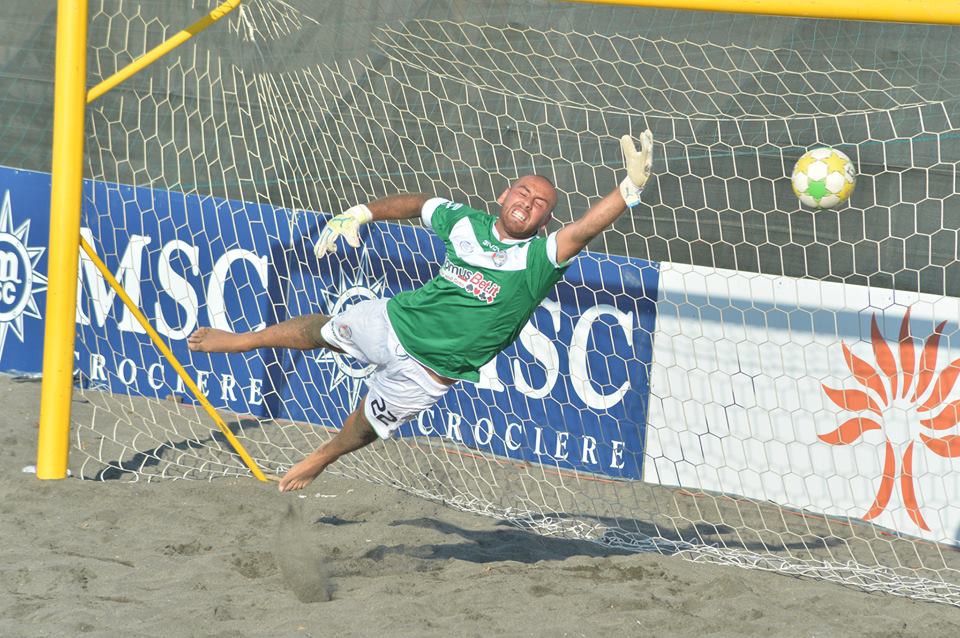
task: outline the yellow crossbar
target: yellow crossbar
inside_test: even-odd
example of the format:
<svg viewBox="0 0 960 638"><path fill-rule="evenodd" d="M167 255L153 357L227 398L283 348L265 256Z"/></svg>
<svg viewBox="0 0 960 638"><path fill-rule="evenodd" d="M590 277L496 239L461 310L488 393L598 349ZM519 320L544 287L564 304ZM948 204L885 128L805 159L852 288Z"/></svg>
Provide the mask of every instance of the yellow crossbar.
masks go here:
<svg viewBox="0 0 960 638"><path fill-rule="evenodd" d="M138 322L146 331L150 338L163 355L171 364L179 376L194 395L207 413L214 421L247 467L259 481L267 481L267 478L240 442L229 429L225 423L170 349L151 325L147 319L129 297L123 288L89 244L81 236L79 245L97 268Z"/></svg>
<svg viewBox="0 0 960 638"><path fill-rule="evenodd" d="M207 28L231 12L241 4L242 0L227 0L214 9L202 19L171 37L98 84L89 90L87 94L87 103L89 104L113 88L187 41L195 35Z"/></svg>
<svg viewBox="0 0 960 638"><path fill-rule="evenodd" d="M688 10L777 15L795 17L940 24L947 25L960 25L960 3L956 0L924 0L909 2L898 0L873 0L869 2L839 2L835 0L806 0L799 2L792 0L568 0L568 1Z"/></svg>

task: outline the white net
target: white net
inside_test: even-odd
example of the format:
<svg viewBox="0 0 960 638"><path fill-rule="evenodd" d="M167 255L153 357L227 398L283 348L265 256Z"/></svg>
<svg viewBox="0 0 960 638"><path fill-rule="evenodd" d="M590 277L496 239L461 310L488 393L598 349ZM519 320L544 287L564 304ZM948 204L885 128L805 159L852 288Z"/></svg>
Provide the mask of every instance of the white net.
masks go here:
<svg viewBox="0 0 960 638"><path fill-rule="evenodd" d="M433 4L425 10L392 3L332 3L310 11L259 0L100 100L90 111L84 234L188 368L258 465L279 473L330 437L362 394L366 369L337 355L269 351L232 355L190 355L184 340L199 325L246 331L312 311L328 314L359 298L392 294L430 279L443 255L418 225L381 225L365 235L365 247L317 263L311 249L324 215L395 192L432 192L485 210L513 177L534 171L552 177L561 193L556 225L577 217L616 183L621 167L617 136L651 127L660 153L644 205L623 217L582 255L512 348L486 367L480 385L464 384L392 441L380 442L338 462L335 469L549 534L820 578L960 606L960 470L956 418L958 354L957 177L957 35L939 28L723 17L706 26L679 13L594 7ZM75 442L83 476L101 479L206 478L250 474L94 269L82 259L77 351L82 403L74 407ZM91 20L91 75L104 78L209 7L138 6L119 0L100 0ZM858 164L860 179L851 206L835 211L802 211L785 176L802 152L813 145L839 146Z"/></svg>

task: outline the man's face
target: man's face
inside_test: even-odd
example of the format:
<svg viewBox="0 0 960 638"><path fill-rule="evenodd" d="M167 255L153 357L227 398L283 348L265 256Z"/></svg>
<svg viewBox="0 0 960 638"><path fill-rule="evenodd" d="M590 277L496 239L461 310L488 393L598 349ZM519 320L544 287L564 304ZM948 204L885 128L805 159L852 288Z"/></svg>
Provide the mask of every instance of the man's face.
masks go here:
<svg viewBox="0 0 960 638"><path fill-rule="evenodd" d="M502 207L496 224L501 236L513 239L524 239L534 236L547 222L557 202L557 194L555 188L545 179L535 176L525 176L515 181L497 200Z"/></svg>

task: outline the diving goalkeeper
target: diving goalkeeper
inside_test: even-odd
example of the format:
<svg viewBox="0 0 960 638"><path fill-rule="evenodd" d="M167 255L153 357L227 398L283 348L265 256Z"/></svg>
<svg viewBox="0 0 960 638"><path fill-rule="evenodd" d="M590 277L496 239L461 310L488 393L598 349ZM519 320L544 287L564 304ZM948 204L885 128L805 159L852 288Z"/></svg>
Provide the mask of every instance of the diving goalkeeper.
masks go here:
<svg viewBox="0 0 960 638"><path fill-rule="evenodd" d="M615 190L590 207L583 216L548 236L537 236L549 220L558 198L554 185L544 176L530 175L517 179L497 199L501 212L496 216L445 199L421 194L399 194L356 206L332 218L322 230L314 249L319 259L336 250L339 236L353 247L360 247L359 226L370 222L418 217L445 242L446 258L437 276L422 287L390 298L361 301L330 317L320 314L296 317L256 332L238 333L203 327L188 337L188 348L200 352L244 352L258 348L327 349L347 354L376 368L367 380L368 392L334 437L292 467L279 481L280 492L303 489L339 457L392 434L405 422L437 403L457 380L479 381L479 369L514 341L532 314L560 278L574 257L628 208L636 206L651 172L653 147L650 130L641 134L639 152L629 135L620 139L627 175Z"/></svg>

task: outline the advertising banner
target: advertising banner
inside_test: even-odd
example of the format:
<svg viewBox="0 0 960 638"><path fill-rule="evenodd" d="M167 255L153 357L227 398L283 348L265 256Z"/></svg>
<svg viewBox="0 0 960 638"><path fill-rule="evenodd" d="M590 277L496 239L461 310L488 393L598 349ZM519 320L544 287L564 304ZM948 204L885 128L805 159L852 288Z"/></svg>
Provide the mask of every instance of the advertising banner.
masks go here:
<svg viewBox="0 0 960 638"><path fill-rule="evenodd" d="M824 514L865 519L899 532L960 545L960 304L955 298L638 260L586 252L580 255L524 328L518 340L482 369L480 383L458 383L438 405L402 427L398 436L432 436L451 444L556 468L746 496ZM113 184L85 182L83 233L216 407L238 413L338 427L363 396L371 369L352 359L325 351L261 351L236 354L199 354L188 351L185 340L199 325L244 332L308 313L332 314L362 299L390 296L428 281L443 262L442 242L419 225L375 223L364 227L362 249L343 248L323 261L313 257L313 244L326 218L321 214ZM50 175L0 168L0 371L39 373L42 363ZM78 384L138 395L190 399L186 389L89 260L80 255L75 362Z"/></svg>
<svg viewBox="0 0 960 638"><path fill-rule="evenodd" d="M955 298L662 263L644 476L645 481L738 494L795 508L867 520L907 534L957 544L960 537L960 384L956 383L960 365L960 304Z"/></svg>
<svg viewBox="0 0 960 638"><path fill-rule="evenodd" d="M345 247L322 261L313 256L313 244L326 217L315 213L151 189L88 181L84 185L83 234L215 406L238 413L338 427L366 392L365 379L373 370L351 359L325 351L263 351L233 354L191 353L185 339L200 325L234 331L254 330L305 313L331 314L364 298L390 296L428 281L443 263L443 243L421 226L382 223L365 226L361 250ZM402 428L399 436L426 436L516 459L621 478L641 478L650 362L656 307L658 266L644 261L583 252L524 328L517 342L484 367L480 383L458 383L439 404ZM32 234L48 218L49 175L0 169L7 201L0 227L0 287L0 312L0 330L9 343L0 350L0 369L40 372L46 232ZM78 383L123 394L190 399L185 387L89 259L81 253L79 268L76 359Z"/></svg>
<svg viewBox="0 0 960 638"><path fill-rule="evenodd" d="M655 319L658 266L653 263L585 252L577 257L551 295L546 298L514 344L483 368L479 384L459 382L437 406L401 428L400 436L420 435L435 436L507 457L624 478L640 478L650 357ZM300 215L294 227L294 246L308 253L296 256L287 267L291 293L287 303L298 314L311 307L327 314L361 299L388 296L420 284L435 274L443 260L443 242L422 228L397 224L378 224L365 227L364 246L360 251L341 250L318 267L312 255L312 242L295 239L315 235L316 215ZM331 399L340 414L363 393L362 380L366 373L354 360L322 352L288 357L283 403L288 417L318 423L331 416ZM310 269L298 268L295 264L310 264Z"/></svg>
<svg viewBox="0 0 960 638"><path fill-rule="evenodd" d="M44 322L47 278L47 248L49 235L50 174L0 167L0 370L10 373L38 374L42 367Z"/></svg>

